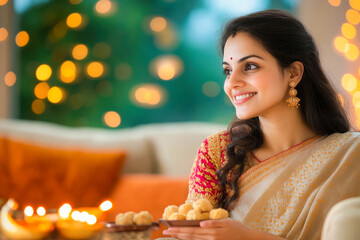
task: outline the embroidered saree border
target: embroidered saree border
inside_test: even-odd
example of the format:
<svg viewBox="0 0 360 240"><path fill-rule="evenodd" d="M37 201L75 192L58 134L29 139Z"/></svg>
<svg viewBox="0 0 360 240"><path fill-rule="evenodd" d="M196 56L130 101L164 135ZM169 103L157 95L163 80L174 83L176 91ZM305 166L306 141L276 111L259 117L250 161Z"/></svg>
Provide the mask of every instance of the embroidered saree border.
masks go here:
<svg viewBox="0 0 360 240"><path fill-rule="evenodd" d="M269 157L264 160L260 161L254 154L252 151L251 154L255 160L259 162L259 163L264 162L270 159L272 159L272 158L282 154L292 149L304 144L305 143L309 141L312 141L317 139L321 136L316 135L316 136L309 138L289 148L278 153L273 156Z"/></svg>
<svg viewBox="0 0 360 240"><path fill-rule="evenodd" d="M283 167L289 163L282 160L295 152L299 151L303 151L314 141L320 137L317 136L304 141L301 143L296 145L269 158L265 161L263 161L249 169L243 174L241 176L239 180L240 184L241 194L243 194L253 186L258 183L273 172Z"/></svg>

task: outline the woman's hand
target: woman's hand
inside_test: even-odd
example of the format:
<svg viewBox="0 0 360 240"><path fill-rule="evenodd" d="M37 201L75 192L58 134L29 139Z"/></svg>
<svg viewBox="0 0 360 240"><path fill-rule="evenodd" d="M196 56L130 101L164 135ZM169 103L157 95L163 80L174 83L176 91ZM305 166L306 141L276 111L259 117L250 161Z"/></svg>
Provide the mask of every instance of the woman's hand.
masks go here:
<svg viewBox="0 0 360 240"><path fill-rule="evenodd" d="M164 231L163 234L168 235L183 240L251 240L260 239L264 240L266 239L270 240L274 239L283 239L267 233L259 232L248 227L238 221L228 218L229 219L201 221L200 227L172 227Z"/></svg>

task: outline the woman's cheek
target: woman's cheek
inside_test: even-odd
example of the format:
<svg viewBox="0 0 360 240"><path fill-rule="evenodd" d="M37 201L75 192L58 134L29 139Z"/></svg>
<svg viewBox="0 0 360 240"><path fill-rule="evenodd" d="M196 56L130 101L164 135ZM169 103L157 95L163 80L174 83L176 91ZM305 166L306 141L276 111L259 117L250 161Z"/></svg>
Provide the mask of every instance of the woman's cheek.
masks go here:
<svg viewBox="0 0 360 240"><path fill-rule="evenodd" d="M225 80L224 85L224 91L226 94L230 99L231 101L231 90L229 86L229 84L227 80Z"/></svg>

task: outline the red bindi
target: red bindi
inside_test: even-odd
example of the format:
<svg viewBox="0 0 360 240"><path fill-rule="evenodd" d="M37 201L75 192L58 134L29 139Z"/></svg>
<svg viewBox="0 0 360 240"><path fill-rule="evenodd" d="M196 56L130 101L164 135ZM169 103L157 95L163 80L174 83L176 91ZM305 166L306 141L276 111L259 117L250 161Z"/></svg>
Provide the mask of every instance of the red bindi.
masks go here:
<svg viewBox="0 0 360 240"><path fill-rule="evenodd" d="M230 57L230 60L234 59L232 58L234 57Z"/></svg>

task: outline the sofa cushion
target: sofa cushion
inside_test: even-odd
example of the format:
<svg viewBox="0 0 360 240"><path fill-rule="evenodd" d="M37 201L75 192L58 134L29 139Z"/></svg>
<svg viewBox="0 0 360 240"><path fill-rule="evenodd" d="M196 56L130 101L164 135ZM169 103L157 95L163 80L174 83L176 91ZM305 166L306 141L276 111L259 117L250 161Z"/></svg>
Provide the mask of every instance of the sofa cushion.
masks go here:
<svg viewBox="0 0 360 240"><path fill-rule="evenodd" d="M153 124L146 126L139 126L137 130L141 130L146 137L151 142L156 162L155 161L156 173L174 176L190 176L190 171L199 148L202 142L210 135L222 130L226 129L226 126L221 124L190 122L189 122L181 123Z"/></svg>
<svg viewBox="0 0 360 240"><path fill-rule="evenodd" d="M154 158L149 141L145 138L143 133L134 129L106 129L83 127L74 128L47 122L29 120L11 119L0 119L0 136L14 138L24 141L31 142L35 144L44 145L55 148L70 148L75 145L75 146L98 151L110 151L116 149L126 149L127 155L127 159L121 171L128 173L154 173Z"/></svg>
<svg viewBox="0 0 360 240"><path fill-rule="evenodd" d="M186 199L188 191L188 177L182 177L178 178L155 174L123 174L115 187L111 197L114 206L110 214L108 216L108 220L114 221L116 214L128 211L140 211L147 210L154 216L155 220L161 217L166 206L173 204L183 204Z"/></svg>
<svg viewBox="0 0 360 240"><path fill-rule="evenodd" d="M57 208L66 201L75 207L86 206L97 206L109 195L117 181L120 169L124 163L125 155L124 151L119 150L109 151L100 151L74 147L70 148L54 148L8 138L0 138L0 181L3 185L0 189L0 198L5 198L13 197L20 205L29 204L33 206L43 205L48 208Z"/></svg>
<svg viewBox="0 0 360 240"><path fill-rule="evenodd" d="M129 211L139 212L145 210L150 212L156 221L161 218L164 210L168 205L180 205L184 203L187 197L188 189L188 177L171 177L162 175L140 174L124 174L118 182L111 197L113 204L113 209L108 213L107 218L108 221L114 221L117 214ZM153 239L162 236L162 232L165 228L162 224L160 229L153 233Z"/></svg>

